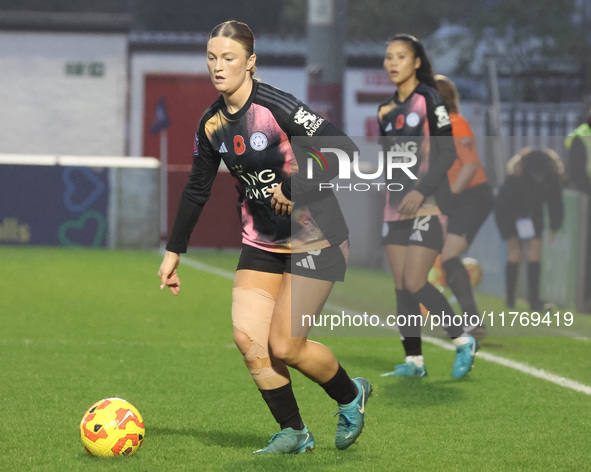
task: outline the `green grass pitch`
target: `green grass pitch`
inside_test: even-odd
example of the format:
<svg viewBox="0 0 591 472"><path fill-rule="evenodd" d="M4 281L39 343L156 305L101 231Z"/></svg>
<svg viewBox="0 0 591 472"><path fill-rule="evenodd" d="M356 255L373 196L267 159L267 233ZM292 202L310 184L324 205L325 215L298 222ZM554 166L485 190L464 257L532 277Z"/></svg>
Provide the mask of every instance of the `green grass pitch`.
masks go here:
<svg viewBox="0 0 591 472"><path fill-rule="evenodd" d="M450 376L454 353L430 342L423 345L429 376L423 379L396 379L379 377L404 358L397 334L367 337L315 337L331 348L351 376L364 376L371 381L375 392L367 404L365 429L355 445L342 452L334 448L336 406L319 387L295 371L291 377L302 415L317 442L313 453L291 456L255 457L251 452L263 446L277 427L255 387L232 340L230 309L231 279L184 265L179 269L183 287L178 298L160 289L157 271L162 257L155 251L114 251L81 249L1 247L0 254L2 272L0 294L0 471L259 471L302 470L309 471L464 470L498 471L591 470L591 396L480 358L467 378L457 381ZM131 458L96 459L86 455L77 432L82 415L93 402L111 396L123 397L140 409L146 425L146 438L140 451ZM588 338L542 337L489 337L482 340L482 352L520 362L591 387L591 344ZM351 269L344 284L336 285L329 303L362 311L362 295L378 300L376 310L391 310L394 290L388 274ZM193 251L186 257L232 273L236 265L237 254ZM501 300L479 295L478 303L485 310L503 311ZM591 317L579 315L584 325Z"/></svg>

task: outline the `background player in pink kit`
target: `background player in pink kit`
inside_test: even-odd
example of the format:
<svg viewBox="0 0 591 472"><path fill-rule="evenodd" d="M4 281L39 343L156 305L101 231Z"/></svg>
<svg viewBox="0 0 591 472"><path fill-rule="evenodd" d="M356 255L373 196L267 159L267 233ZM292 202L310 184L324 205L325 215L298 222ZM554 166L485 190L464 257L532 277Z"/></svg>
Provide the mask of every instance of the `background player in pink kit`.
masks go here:
<svg viewBox="0 0 591 472"><path fill-rule="evenodd" d="M396 89L394 96L378 108L378 120L385 147L389 149L411 151L418 160L411 169L418 180L414 180L402 172L392 175L392 181L402 183L405 187L403 192L386 192L383 239L396 287L397 315L406 317L411 322L399 327L406 356L405 362L396 366L394 371L382 375L389 376L427 376L422 353L420 323L412 323L412 318L420 317L420 302L434 315L456 316L447 300L428 280L428 273L443 246L446 217L453 203L447 173L456 158L450 119L444 103L437 90L430 62L421 43L413 35L399 34L388 41L383 65ZM478 345L475 339L458 326L448 325L446 330L456 346L456 358L452 373L455 378L462 378L471 370Z"/></svg>
<svg viewBox="0 0 591 472"><path fill-rule="evenodd" d="M320 385L338 404L339 419L335 439L337 448L345 449L355 442L363 428L365 405L371 392L369 382L361 377L351 380L327 346L306 339L309 329L292 336L292 324L299 325L295 317L320 313L335 281L343 280L346 267L348 230L334 195L323 192L322 197L306 206L298 202L314 200L316 182L309 181L299 171L290 139L295 136L345 136L340 130L291 95L252 78L255 71L254 36L246 24L232 20L216 26L211 33L207 49L207 63L212 82L221 95L202 116L196 132L196 144L191 175L182 195L164 259L158 273L162 289L167 285L175 296L180 292L180 282L177 272L181 253L186 252L190 235L207 200L221 160L238 180L241 190L241 214L243 230L243 245L234 282L232 312L234 339L257 386L281 429L259 453L301 453L314 448L314 438L303 422L292 390L288 367L295 368ZM291 263L310 256L308 251L314 251L315 271ZM327 168L321 178L333 178Z"/></svg>

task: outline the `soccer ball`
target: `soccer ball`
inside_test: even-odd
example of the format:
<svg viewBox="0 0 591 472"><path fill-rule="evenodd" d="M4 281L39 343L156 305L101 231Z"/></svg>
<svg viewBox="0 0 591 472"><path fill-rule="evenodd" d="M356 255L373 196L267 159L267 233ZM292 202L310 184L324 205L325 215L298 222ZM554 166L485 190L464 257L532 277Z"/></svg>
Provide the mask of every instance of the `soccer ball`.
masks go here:
<svg viewBox="0 0 591 472"><path fill-rule="evenodd" d="M83 416L80 426L80 432L82 443L89 454L100 457L117 456L130 456L136 453L142 444L145 436L145 429L142 417L138 410L128 402L119 398L107 398L97 402L90 407Z"/></svg>
<svg viewBox="0 0 591 472"><path fill-rule="evenodd" d="M470 279L470 283L472 287L477 287L481 283L483 276L483 272L481 267L479 263L475 258L469 257L465 257L462 262L466 269L468 273Z"/></svg>
<svg viewBox="0 0 591 472"><path fill-rule="evenodd" d="M442 265L441 261L440 256L437 256L432 268L430 270L428 274L428 281L441 291L443 291L443 288L447 286L447 282L445 272Z"/></svg>

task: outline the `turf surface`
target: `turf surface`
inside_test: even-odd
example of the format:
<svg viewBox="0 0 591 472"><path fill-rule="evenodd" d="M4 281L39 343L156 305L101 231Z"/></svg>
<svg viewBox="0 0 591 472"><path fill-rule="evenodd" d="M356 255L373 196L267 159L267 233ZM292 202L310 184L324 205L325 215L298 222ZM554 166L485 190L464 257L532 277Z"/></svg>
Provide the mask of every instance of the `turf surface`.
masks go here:
<svg viewBox="0 0 591 472"><path fill-rule="evenodd" d="M426 342L423 349L430 376L423 379L396 379L379 377L404 357L396 333L369 337L325 337L317 339L329 345L351 376L362 375L371 381L375 391L367 406L366 428L356 444L344 452L333 447L336 405L313 383L295 371L292 380L304 420L315 436L317 447L313 453L284 457L252 456L252 451L263 446L277 428L252 381L232 340L230 312L231 279L187 266L181 266L182 293L177 297L160 290L156 272L162 258L157 252L46 248L0 248L3 273L0 306L0 471L88 471L96 470L169 471L181 470L226 471L305 470L331 471L384 470L591 470L589 395L480 359L468 377L458 382L449 377L455 353ZM125 398L140 410L146 424L146 439L139 453L128 459L95 459L85 454L77 431L83 413L96 400L114 396ZM489 337L482 340L482 351L518 361L591 386L591 345L587 338L547 337ZM329 302L355 310L365 309L360 300L374 299L377 309L388 310L392 302L383 293L393 293L389 275L352 269L345 284L336 287ZM186 256L231 273L236 265L235 253L194 252ZM478 297L479 304L489 310L504 310L500 301L492 297Z"/></svg>

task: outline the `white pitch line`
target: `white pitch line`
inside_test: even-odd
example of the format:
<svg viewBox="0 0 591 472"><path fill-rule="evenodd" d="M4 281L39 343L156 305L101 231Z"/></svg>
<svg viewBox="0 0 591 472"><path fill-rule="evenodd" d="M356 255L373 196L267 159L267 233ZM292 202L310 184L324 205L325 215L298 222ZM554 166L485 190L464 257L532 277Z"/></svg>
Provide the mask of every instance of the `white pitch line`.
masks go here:
<svg viewBox="0 0 591 472"><path fill-rule="evenodd" d="M486 352L478 351L476 356L490 362L498 364L521 372L534 377L548 381L560 386L586 394L591 396L591 387L573 380L552 373L545 370L536 368L526 364ZM430 343L449 350L455 350L455 345L438 338L427 337L422 339Z"/></svg>
<svg viewBox="0 0 591 472"><path fill-rule="evenodd" d="M476 356L490 362L498 364L521 372L526 374L584 394L591 395L591 386L586 385L578 382L526 364L489 353L479 351ZM181 264L219 276L228 279L233 280L236 273L217 268L204 263L185 258L181 258ZM440 347L444 349L454 351L456 346L442 339L431 337L423 337L424 341ZM340 312L344 311L353 315L362 315L362 314L331 304L326 304L325 308L333 311Z"/></svg>
<svg viewBox="0 0 591 472"><path fill-rule="evenodd" d="M214 267L204 263L190 259L185 258L181 258L180 264L189 266L198 270L200 270L228 279L233 280L235 277L235 272L228 271Z"/></svg>

